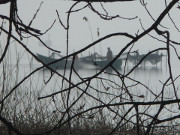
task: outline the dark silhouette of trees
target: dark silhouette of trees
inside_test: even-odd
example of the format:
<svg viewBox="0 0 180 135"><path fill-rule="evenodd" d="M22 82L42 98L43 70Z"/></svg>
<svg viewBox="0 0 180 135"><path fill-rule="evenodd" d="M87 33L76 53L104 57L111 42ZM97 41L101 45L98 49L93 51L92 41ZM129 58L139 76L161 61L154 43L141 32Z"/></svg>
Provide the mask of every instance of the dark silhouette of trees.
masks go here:
<svg viewBox="0 0 180 135"><path fill-rule="evenodd" d="M179 113L180 104L179 91L179 74L173 72L172 57L175 53L175 58L179 60L178 47L180 43L171 37L173 31L179 32L177 18L173 18L170 11L175 10L179 11L179 0L164 1L165 8L156 19L147 7L148 3L144 0L75 0L71 7L68 8L66 23L62 18L58 11L56 11L59 24L63 27L66 32L66 44L67 48L66 55L48 64L39 59L36 54L27 47L23 41L32 36L44 45L43 46L52 52L60 54L60 51L52 48L43 41L41 37L54 27L55 22L44 32L31 26L41 8L40 5L29 24L25 24L18 14L18 6L16 0L0 0L0 6L10 3L9 9L10 13L8 17L0 13L1 26L0 27L0 36L4 34L7 38L5 43L1 45L0 58L1 76L0 89L1 94L0 101L0 122L1 120L0 130L8 131L7 134L16 134L20 135L27 134L82 134L93 134L92 130L101 134L119 134L123 133L130 134L144 135L155 134L165 134L167 129L169 135L171 131L175 132L178 125L180 116ZM153 22L148 28L144 28L143 23L139 20L142 29L135 34L124 32L117 32L105 35L73 53L69 53L70 31L70 22L71 16L87 8L91 10L92 14L96 14L100 18L104 20L109 21L116 19L124 19L128 21L136 20L138 15L132 18L122 17L119 15L109 15L104 5L110 2L131 2L133 1L135 5L139 1ZM97 69L95 74L87 77L82 76L80 71L75 68L75 58L99 43L114 37L124 37L129 40L122 48L118 50L118 54L106 65L102 68ZM167 77L159 81L162 86L156 89L131 76L146 60L154 58L159 51L161 51L167 54ZM17 60L14 68L16 77L14 80L11 74L11 70L8 71L8 51L11 47L12 41L16 43L17 47L21 46L28 56L37 61L42 65L30 71L23 78L18 79L19 74L23 72L19 66L20 57L17 53ZM147 36L163 44L145 54L140 56L139 51L133 49L138 41L140 41ZM42 88L32 86L32 78L40 71L44 76L48 72L48 78L44 77L42 81ZM63 72L50 68L50 65L65 60L66 64ZM121 58L126 54L120 71L112 66L117 59ZM47 92L43 90L50 84L53 86L58 85L58 90ZM129 58L136 60L131 68L127 70L127 66ZM167 20L173 24L173 28L166 27L161 22ZM67 63L69 58L73 59L70 69L67 69ZM102 5L103 13L94 5L94 3ZM81 2L86 3L84 7L76 9ZM4 22L8 23L8 29L3 28ZM111 67L112 71L110 73L107 69ZM29 81L31 86L26 86ZM87 22L88 18L82 18ZM107 75L110 77L105 77Z"/></svg>

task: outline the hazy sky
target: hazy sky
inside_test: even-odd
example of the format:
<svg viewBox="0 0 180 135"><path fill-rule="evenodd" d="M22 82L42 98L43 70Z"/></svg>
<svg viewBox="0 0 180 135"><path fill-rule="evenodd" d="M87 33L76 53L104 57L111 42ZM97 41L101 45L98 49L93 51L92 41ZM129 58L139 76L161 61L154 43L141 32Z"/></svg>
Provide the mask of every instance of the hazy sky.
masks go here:
<svg viewBox="0 0 180 135"><path fill-rule="evenodd" d="M97 40L99 38L97 35L97 28L99 28L101 37L114 32L127 32L134 36L139 31L140 34L143 31L141 27L140 19L145 29L146 29L153 24L153 21L139 1L139 0L134 1L136 2L122 2L106 3L102 3L109 14L107 15L118 15L122 17L133 18L137 16L137 18L133 20L121 19L119 18L109 21L102 20L98 15L93 12L88 8L76 13L72 13L70 20L69 50L71 52L76 51L87 45L93 41ZM54 20L57 20L53 28L46 35L41 37L45 42L48 38L49 34L52 42L52 48L60 50L64 55L66 51L66 32L63 28L59 23L56 11L57 10L65 26L66 25L67 13L66 13L74 2L65 0L64 1L60 0L17 0L18 8L18 12L21 19L28 25L30 21L33 17L41 2L43 2L41 9L38 14L32 25L32 27L39 29L43 32L50 27ZM97 51L98 53L102 53L102 55L106 55L107 47L111 47L112 51L116 54L130 41L128 38L118 37L113 37L113 38L106 40L95 46L95 48L88 50L86 54L89 52ZM135 44L134 50L138 48L141 53L144 53L154 48L161 46L162 48L165 44L146 36ZM165 8L165 4L164 0L147 0L147 7L155 20ZM38 45L38 41L31 38L24 41L34 53L39 53L46 54L49 52L43 47ZM171 37L175 40L177 40L180 34L175 29L173 25L168 18L162 22L163 26L168 28L172 28L173 34ZM176 24L180 24L180 17L179 19L180 10L174 8L171 13L173 19L175 19ZM0 6L0 13L8 15L9 4ZM94 4L94 6L98 11L105 14L99 2ZM81 8L87 3L83 2L79 4L73 9ZM83 17L88 17L88 22L83 21ZM163 31L163 27L158 27L161 28ZM152 34L156 35L153 31ZM90 37L92 33L93 37ZM166 0L169 2L171 0Z"/></svg>

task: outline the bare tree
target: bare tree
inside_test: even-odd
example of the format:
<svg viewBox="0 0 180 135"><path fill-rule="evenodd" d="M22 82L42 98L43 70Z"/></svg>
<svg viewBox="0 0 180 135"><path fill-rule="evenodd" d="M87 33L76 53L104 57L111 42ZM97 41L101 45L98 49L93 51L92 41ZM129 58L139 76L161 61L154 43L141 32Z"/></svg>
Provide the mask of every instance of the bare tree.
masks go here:
<svg viewBox="0 0 180 135"><path fill-rule="evenodd" d="M179 32L178 24L170 11L176 10L178 12L179 4L178 0L173 0L169 2L165 0L164 5L164 9L158 17L154 17L148 7L148 3L144 0L137 1L133 0L99 0L95 1L83 0L76 0L68 10L66 23L62 20L58 10L56 11L59 24L63 27L66 32L66 47L67 45L66 55L52 62L47 63L31 51L22 41L32 36L44 45L43 46L55 54L60 55L60 51L49 47L41 38L41 36L47 34L48 31L54 27L55 22L44 32L31 26L41 8L41 3L29 24L24 24L18 14L18 6L16 0L0 0L0 4L10 3L10 16L0 15L1 20L0 35L5 34L7 38L5 44L1 44L1 48L0 67L2 67L1 76L1 80L0 119L1 123L0 130L7 131L7 134L85 134L117 134L135 134L139 135L143 134L147 135L152 134L170 134L171 131L175 132L178 125L180 101L179 96L179 74L173 72L172 57L175 54L176 59L179 59L178 51L179 41L172 39L171 34L175 31ZM139 17L139 22L141 29L134 35L127 32L117 32L105 35L73 53L69 53L69 43L71 39L69 35L71 31L70 24L72 15L90 8L91 14L95 14L101 19L107 21L111 21L115 19L124 19L127 21L137 21L138 15L134 17L123 17L119 15L110 15L105 6L109 2L116 2L139 2L154 22L147 28L145 28ZM77 56L102 42L114 37L124 37L129 40L122 48L118 50L118 54L104 66L97 68L96 73L86 77L82 76L81 71L78 71L76 66L77 62ZM163 54L158 54L159 50L167 54L167 76L160 81L161 87L157 89L149 86L131 75L147 61L154 63L162 61ZM18 79L18 75L23 72L19 66L19 62L22 56L17 53L17 57L15 67L8 71L8 57L12 42L17 42L17 47L20 45L24 49L26 54L32 58L28 61L32 64L32 59L36 59L42 65L30 71L22 78ZM137 47L137 42L142 41L144 37L151 37L152 40L156 40L163 44L163 46L158 46L142 56L137 49L133 49ZM33 77L37 76L38 71L45 75L48 71L48 77L44 77L42 80L36 79L42 84L41 88L33 86ZM53 66L64 61L63 73L57 70ZM114 65L119 60L124 61L121 65L121 70L118 70ZM43 89L53 86L57 85L56 90L47 92ZM171 22L172 28L167 27L161 23L167 20ZM129 70L127 65L130 60L134 62L132 67ZM78 5L82 2L86 4L82 7L77 9ZM3 27L4 22L8 23L8 30ZM87 60L88 57L80 58L80 62L85 62L82 60ZM94 59L91 59L93 65L98 65ZM12 78L14 69L16 74L15 80ZM94 4L99 4L101 9L97 8ZM88 23L88 17L82 18ZM72 60L69 66L69 59ZM26 93L22 90L27 89ZM27 83L31 84L27 87Z"/></svg>

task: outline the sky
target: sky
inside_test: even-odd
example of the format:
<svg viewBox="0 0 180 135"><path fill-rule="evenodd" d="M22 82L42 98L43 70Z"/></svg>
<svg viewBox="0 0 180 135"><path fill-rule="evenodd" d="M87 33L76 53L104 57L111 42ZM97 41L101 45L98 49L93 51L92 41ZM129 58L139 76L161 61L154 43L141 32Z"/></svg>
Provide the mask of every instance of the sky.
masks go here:
<svg viewBox="0 0 180 135"><path fill-rule="evenodd" d="M109 15L118 15L122 17L131 18L137 17L136 19L130 20L118 18L108 21L102 20L97 14L93 12L88 8L76 13L71 14L70 19L69 44L69 53L76 51L86 46L92 42L108 34L116 32L126 32L134 36L138 33L144 32L139 21L141 21L144 28L146 29L150 27L154 22L148 14L145 9L138 0L134 2L124 2L102 3ZM28 25L31 20L39 7L41 2L43 3L39 12L32 24L32 27L39 29L42 32L46 31L52 24L56 19L56 22L51 30L45 35L41 36L42 40L46 42L50 38L52 43L50 47L57 50L61 51L62 55L65 55L66 51L66 32L60 24L57 15L56 10L57 10L64 25L66 25L67 16L67 12L71 6L75 2L68 0L28 0L18 0L17 3L18 9L18 13L23 22ZM82 54L83 55L87 55L90 53L98 52L99 54L106 55L107 47L110 47L113 52L113 54L117 54L130 40L128 38L120 37L113 37L98 44ZM134 50L138 49L140 53L145 53L149 51L158 47L164 47L165 44L156 40L155 40L148 36L145 36L139 41L135 45ZM148 9L155 20L160 14L164 10L165 6L164 0L146 0ZM39 44L37 40L33 38L22 40L34 53L38 53L48 55L48 50ZM163 26L168 28L168 30L172 31L172 39L179 41L179 33L174 27L171 21L166 17L165 21L161 22ZM179 19L180 10L174 8L170 13L176 24L180 24L180 17ZM9 4L4 5L0 5L0 13L5 15L9 15ZM93 5L100 13L105 13L100 4L101 3L94 3ZM79 9L86 5L86 2L81 2L73 9ZM100 37L97 36L97 31L98 27L100 32ZM84 17L88 18L88 22L83 20ZM154 31L151 34L157 35ZM165 28L158 27L163 30ZM159 35L159 39L163 39ZM166 0L169 2L171 0Z"/></svg>

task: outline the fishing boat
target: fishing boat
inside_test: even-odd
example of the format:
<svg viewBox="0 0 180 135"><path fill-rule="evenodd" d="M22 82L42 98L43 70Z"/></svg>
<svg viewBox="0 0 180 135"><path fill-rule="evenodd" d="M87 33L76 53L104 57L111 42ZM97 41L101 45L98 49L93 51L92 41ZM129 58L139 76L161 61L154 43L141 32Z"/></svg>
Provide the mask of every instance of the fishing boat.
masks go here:
<svg viewBox="0 0 180 135"><path fill-rule="evenodd" d="M46 56L39 54L37 54L38 59L48 66L50 68L54 70L61 69L70 69L72 67L73 59L67 59L67 60L65 59L58 61L58 58L55 58L55 53L52 53L51 56ZM73 65L76 69L81 67L80 64L77 59L75 59L74 64L75 65ZM60 58L59 59L63 56L61 56L59 55ZM53 64L50 64L51 63Z"/></svg>
<svg viewBox="0 0 180 135"><path fill-rule="evenodd" d="M126 60L132 62L135 66L142 58L143 60L141 64L144 64L145 67L145 63L149 62L150 63L152 64L150 65L154 65L158 66L156 65L160 62L162 62L162 57L164 56L166 55L164 55L161 53L162 54L154 53L148 55L146 54L139 54L138 52L133 55L129 54L128 53L124 54L124 58L121 58L126 61Z"/></svg>
<svg viewBox="0 0 180 135"><path fill-rule="evenodd" d="M146 57L145 58L146 54L139 55L139 59L141 59L145 57L144 62L149 62L153 65L158 65L156 64L162 61L162 57L165 55L161 54L160 55L156 53L153 54L151 54Z"/></svg>
<svg viewBox="0 0 180 135"><path fill-rule="evenodd" d="M104 56L100 56L99 54L95 53L93 54L92 54L88 56L80 58L80 60L84 63L93 65L100 69L101 69L108 65L111 61L107 60L108 59ZM121 59L117 59L112 65L112 66L111 68L110 66L106 69L112 69L113 66L113 68L117 69L115 70L121 69L122 61Z"/></svg>

